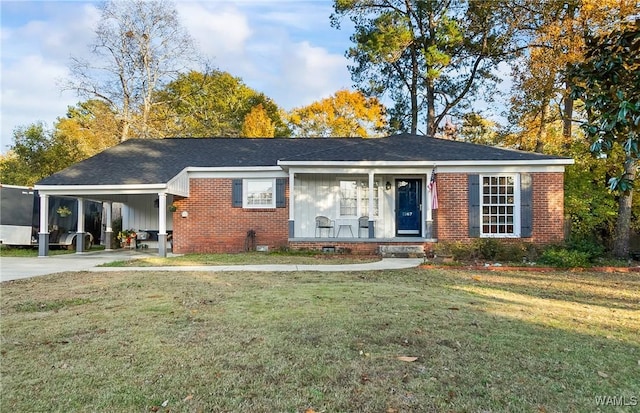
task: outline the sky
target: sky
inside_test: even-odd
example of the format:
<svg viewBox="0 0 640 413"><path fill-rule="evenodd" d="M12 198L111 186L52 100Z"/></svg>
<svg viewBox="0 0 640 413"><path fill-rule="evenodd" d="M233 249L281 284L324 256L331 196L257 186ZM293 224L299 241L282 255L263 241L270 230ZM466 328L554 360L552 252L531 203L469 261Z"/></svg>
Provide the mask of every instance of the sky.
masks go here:
<svg viewBox="0 0 640 413"><path fill-rule="evenodd" d="M352 26L345 20L340 30L331 27L329 17L332 11L332 0L224 0L194 1L178 0L175 4L183 25L194 39L202 55L211 61L214 67L241 78L246 85L265 94L286 110L307 105L352 85L344 54L351 44ZM40 121L50 127L67 112L67 107L84 100L69 91L61 91L60 84L69 74L70 57L87 57L99 14L94 1L12 1L0 0L0 152L5 153L13 142L13 129Z"/></svg>

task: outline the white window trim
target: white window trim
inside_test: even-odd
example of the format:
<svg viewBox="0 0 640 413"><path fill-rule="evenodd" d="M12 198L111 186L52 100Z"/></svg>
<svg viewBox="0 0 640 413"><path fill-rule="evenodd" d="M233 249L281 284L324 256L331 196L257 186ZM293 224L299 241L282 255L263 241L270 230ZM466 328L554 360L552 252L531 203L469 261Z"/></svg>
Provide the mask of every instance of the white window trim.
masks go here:
<svg viewBox="0 0 640 413"><path fill-rule="evenodd" d="M480 238L521 238L521 195L520 174L511 174L497 173L495 174L491 174L479 175L480 182L479 187L480 195L479 193L480 205L479 211L480 217ZM483 185L484 177L512 177L514 180L514 207L513 220L514 232L511 234L505 234L483 233L483 209L484 205L483 190Z"/></svg>
<svg viewBox="0 0 640 413"><path fill-rule="evenodd" d="M249 178L247 179L243 179L242 191L243 201L243 208L248 209L276 209L276 178ZM272 186L272 200L271 204L254 205L248 203L248 199L249 183L253 182L270 182Z"/></svg>
<svg viewBox="0 0 640 413"><path fill-rule="evenodd" d="M356 208L357 210L356 215L342 215L340 206L342 194L341 187L341 181L356 181L358 185L362 182L368 185L368 177L352 177L346 176L337 178L338 195L337 210L337 216L341 219L356 219L364 215L364 208L368 206L368 196L362 203L359 195L356 202ZM376 179L374 182L374 187L377 183L378 197L377 204L378 215L369 216L371 220L379 217L382 211L382 197L381 188L382 182Z"/></svg>

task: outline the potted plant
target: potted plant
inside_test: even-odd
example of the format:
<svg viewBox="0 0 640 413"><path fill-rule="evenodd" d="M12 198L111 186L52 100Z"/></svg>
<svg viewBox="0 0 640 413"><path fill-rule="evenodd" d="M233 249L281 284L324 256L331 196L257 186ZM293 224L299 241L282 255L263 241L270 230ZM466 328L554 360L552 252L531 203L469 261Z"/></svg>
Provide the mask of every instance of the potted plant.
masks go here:
<svg viewBox="0 0 640 413"><path fill-rule="evenodd" d="M123 230L118 233L117 238L120 242L122 247L130 247L132 240L134 243L137 235L134 229L126 229L124 230Z"/></svg>
<svg viewBox="0 0 640 413"><path fill-rule="evenodd" d="M62 206L58 208L57 209L56 211L59 216L64 218L70 215L71 215L72 211L66 206Z"/></svg>

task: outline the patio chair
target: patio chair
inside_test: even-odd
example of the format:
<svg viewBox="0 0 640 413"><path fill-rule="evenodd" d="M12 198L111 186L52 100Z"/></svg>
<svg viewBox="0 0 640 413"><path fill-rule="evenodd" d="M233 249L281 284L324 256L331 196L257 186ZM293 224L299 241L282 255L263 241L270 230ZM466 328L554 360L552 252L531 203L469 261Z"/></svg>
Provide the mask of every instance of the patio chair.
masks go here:
<svg viewBox="0 0 640 413"><path fill-rule="evenodd" d="M317 216L315 219L315 236L318 237L322 235L322 230L325 229L327 230L327 236L330 237L332 233L335 237L335 222L327 217L325 216Z"/></svg>
<svg viewBox="0 0 640 413"><path fill-rule="evenodd" d="M366 237L368 237L369 221L369 217L367 216L361 216L358 220L358 237L360 237L361 232L362 228L367 230L366 234Z"/></svg>

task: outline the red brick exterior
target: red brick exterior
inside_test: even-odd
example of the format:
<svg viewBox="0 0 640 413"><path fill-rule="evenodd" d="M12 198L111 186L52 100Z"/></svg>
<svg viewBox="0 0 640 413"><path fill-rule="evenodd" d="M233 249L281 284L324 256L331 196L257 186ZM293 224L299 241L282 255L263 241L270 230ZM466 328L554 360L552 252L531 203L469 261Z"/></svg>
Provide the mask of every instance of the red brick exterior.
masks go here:
<svg viewBox="0 0 640 413"><path fill-rule="evenodd" d="M271 250L287 245L288 235L288 205L284 208L254 209L236 208L232 207L232 179L218 179L198 178L190 180L190 196L186 198L177 198L173 201L177 208L173 216L173 253L205 253L240 252L245 251L247 232L251 230L255 231L255 245L267 245ZM188 211L188 217L181 218L182 211ZM285 193L288 200L288 186Z"/></svg>
<svg viewBox="0 0 640 413"><path fill-rule="evenodd" d="M538 244L547 244L562 241L564 237L563 227L564 215L564 173L532 173L533 197L533 208L532 237L518 239ZM440 241L470 241L469 235L468 212L468 174L438 173L437 178L439 209L434 212L434 225L436 233L436 238Z"/></svg>
<svg viewBox="0 0 640 413"><path fill-rule="evenodd" d="M250 209L232 207L232 179L197 178L190 180L190 196L186 198L175 197L174 204L178 207L173 217L173 251L177 253L197 252L202 253L241 252L247 248L247 231L255 231L255 245L267 245L271 250L286 246L296 249L304 248L321 250L325 246L332 246L356 254L376 254L380 245L401 245L401 242L341 241L332 242L294 241L288 244L288 182L286 186L286 208ZM564 237L563 228L564 213L563 206L563 196L564 174L559 173L532 173L533 197L533 237L517 239L538 244L545 244L562 241ZM435 236L440 241L470 241L468 226L468 174L438 173L437 177L439 208L433 215ZM424 243L425 251L431 250L434 244ZM188 211L188 217L181 218L182 211Z"/></svg>

